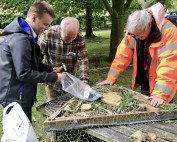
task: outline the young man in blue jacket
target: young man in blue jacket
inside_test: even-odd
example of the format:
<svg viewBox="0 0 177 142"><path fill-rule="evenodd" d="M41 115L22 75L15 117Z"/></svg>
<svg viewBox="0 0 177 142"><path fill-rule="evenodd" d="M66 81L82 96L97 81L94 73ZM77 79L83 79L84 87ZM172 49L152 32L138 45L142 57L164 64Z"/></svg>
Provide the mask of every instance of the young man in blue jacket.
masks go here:
<svg viewBox="0 0 177 142"><path fill-rule="evenodd" d="M2 48L0 48L0 74L1 72L0 79L0 102L3 107L5 107L12 102L18 102L31 122L31 115L32 107L36 99L37 83L49 82L54 83L64 78L64 74L58 73L53 72L53 68L47 65L41 63L39 59L40 55L40 49L37 43L37 39L38 35L47 29L53 20L55 16L52 8L47 2L43 1L40 1L33 3L29 10L27 14L27 18L25 19L21 17L16 18L8 25L4 28L3 34L6 36L2 44Z"/></svg>

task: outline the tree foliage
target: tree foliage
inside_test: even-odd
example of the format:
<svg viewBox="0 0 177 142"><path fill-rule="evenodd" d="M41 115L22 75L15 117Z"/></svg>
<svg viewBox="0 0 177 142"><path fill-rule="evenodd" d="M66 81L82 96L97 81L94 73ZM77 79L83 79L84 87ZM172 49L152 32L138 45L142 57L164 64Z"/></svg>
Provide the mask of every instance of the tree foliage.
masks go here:
<svg viewBox="0 0 177 142"><path fill-rule="evenodd" d="M126 22L127 17L130 12L134 10L145 8L150 6L158 2L160 2L164 4L166 8L174 7L173 6L176 0L170 0L172 1L166 0L102 0L103 3L106 9L109 13L112 21L111 33L110 48L109 57L111 61L114 57L117 49L117 47L122 38L123 32Z"/></svg>
<svg viewBox="0 0 177 142"><path fill-rule="evenodd" d="M59 20L67 16L72 16L76 17L80 20L81 26L84 23L86 35L87 37L91 37L94 36L93 33L92 29L93 25L93 21L92 20L93 14L95 15L102 12L103 6L100 2L100 0L78 0L80 1L74 0L59 0L61 1L55 0L50 0L50 1L54 7L56 14ZM83 29L83 26L82 27Z"/></svg>
<svg viewBox="0 0 177 142"><path fill-rule="evenodd" d="M67 16L73 16L78 18L81 24L82 29L85 29L86 33L86 35L91 36L93 36L93 32L92 32L94 24L94 19L95 20L99 21L99 17L101 19L107 13L109 13L111 20L111 31L110 48L109 57L111 60L114 58L116 51L118 45L121 40L123 35L127 17L128 15L132 10L139 9L146 7L148 7L157 2L162 2L165 6L167 9L177 6L177 1L175 0L120 0L48 0L48 2L53 6L57 18L54 20L54 24L59 24L62 18L66 17ZM0 21L1 25L4 25L9 22L15 17L18 15L25 16L27 11L28 11L29 6L36 0L12 0L14 1L8 0L1 0L0 3L1 6L0 11L0 15L1 17ZM93 19L93 17L97 18Z"/></svg>
<svg viewBox="0 0 177 142"><path fill-rule="evenodd" d="M142 8L146 8L149 7L154 4L158 2L161 2L167 9L170 8L175 8L174 5L175 7L174 2L176 1L172 0L168 1L170 0L139 0L139 2L142 6Z"/></svg>
<svg viewBox="0 0 177 142"><path fill-rule="evenodd" d="M26 14L26 13L29 7L34 1L35 0L22 0L24 1L18 0L12 0L14 1L8 0L1 0L0 3L1 6L0 11L0 17L1 15L0 24L0 28L2 28L10 22L17 16L24 16L25 18Z"/></svg>
<svg viewBox="0 0 177 142"><path fill-rule="evenodd" d="M128 14L130 9L131 3L132 5L133 0L102 0L103 3L106 9L109 13L110 14L112 23L111 30L110 48L109 57L110 60L113 60L114 57L117 49L117 47L122 38L123 32L124 34L124 29L127 17ZM140 6L137 2L136 0L134 0L134 2L138 5L134 5L134 8L139 8Z"/></svg>
<svg viewBox="0 0 177 142"><path fill-rule="evenodd" d="M92 14L96 15L102 13L103 6L100 2L100 0L77 0L59 0L61 1L55 0L48 0L48 1L53 7L57 18L54 20L53 24L59 24L62 18L69 16L73 16L78 18L83 28L83 22L85 27L84 28L86 32L86 36L93 36L92 25ZM13 2L9 0L2 0L1 2L3 11L6 10L8 11L8 14L5 14L6 16L9 15L9 18L13 18L12 19L16 16L17 16L16 12L20 13L17 15L24 15L27 13L29 6L36 0L24 0L26 1L14 0ZM6 17L3 17L5 18L0 20L5 21L4 23L8 23L6 22L10 20Z"/></svg>

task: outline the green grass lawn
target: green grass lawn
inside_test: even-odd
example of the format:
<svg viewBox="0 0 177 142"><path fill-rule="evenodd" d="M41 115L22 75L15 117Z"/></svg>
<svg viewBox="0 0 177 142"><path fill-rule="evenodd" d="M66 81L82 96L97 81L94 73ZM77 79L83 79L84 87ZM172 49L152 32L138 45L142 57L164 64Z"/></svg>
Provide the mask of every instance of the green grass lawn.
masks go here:
<svg viewBox="0 0 177 142"><path fill-rule="evenodd" d="M86 39L86 45L88 49L89 54L90 70L90 75L91 85L94 85L98 82L105 79L111 63L108 61L109 49L110 31L108 30L104 30L106 31L95 31L94 34L98 37L96 37L93 39ZM43 123L46 118L40 113L41 112L36 111L36 107L46 102L46 98L44 88L45 87L41 84L39 84L38 87L37 98L38 102L34 105L33 110L33 119L32 117L33 122L33 126L40 142L48 142L47 138L47 134L44 130L43 127ZM122 75L119 80L119 83L117 83L121 86L124 86L130 88L131 88L131 78L132 66L130 66ZM1 121L0 125L0 138L2 135L2 121ZM2 109L0 106L0 121L1 119L2 120Z"/></svg>

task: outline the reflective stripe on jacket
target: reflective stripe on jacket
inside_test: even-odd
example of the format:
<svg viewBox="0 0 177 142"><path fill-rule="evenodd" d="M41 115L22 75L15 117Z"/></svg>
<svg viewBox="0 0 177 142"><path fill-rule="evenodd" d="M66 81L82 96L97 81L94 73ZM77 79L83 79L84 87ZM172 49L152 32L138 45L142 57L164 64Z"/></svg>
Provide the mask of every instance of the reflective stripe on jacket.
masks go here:
<svg viewBox="0 0 177 142"><path fill-rule="evenodd" d="M169 102L174 98L177 88L177 28L170 22L171 21L165 20L163 25L161 29L162 37L161 41L157 42L158 43L153 43L150 45L149 50L152 60L151 60L149 76L149 81L150 91L151 95L157 96L163 99L167 102ZM114 60L113 60L112 64L108 73L107 80L108 80L114 83L117 81L120 75L128 66L131 62L133 57L133 64L132 85L132 89L136 89L139 85L135 83L136 76L137 72L137 63L136 40L132 37L130 35L126 35L119 45L117 49L116 55Z"/></svg>

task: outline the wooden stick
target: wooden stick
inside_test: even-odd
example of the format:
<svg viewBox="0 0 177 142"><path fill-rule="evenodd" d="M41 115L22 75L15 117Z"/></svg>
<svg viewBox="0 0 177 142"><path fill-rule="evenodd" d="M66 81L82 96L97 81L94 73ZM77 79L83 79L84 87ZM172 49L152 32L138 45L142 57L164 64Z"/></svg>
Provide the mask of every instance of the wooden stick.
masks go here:
<svg viewBox="0 0 177 142"><path fill-rule="evenodd" d="M56 116L58 116L61 112L61 110L62 112L64 108L73 101L74 98L73 98L68 101L61 107L48 118L50 120L54 120Z"/></svg>

